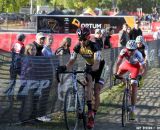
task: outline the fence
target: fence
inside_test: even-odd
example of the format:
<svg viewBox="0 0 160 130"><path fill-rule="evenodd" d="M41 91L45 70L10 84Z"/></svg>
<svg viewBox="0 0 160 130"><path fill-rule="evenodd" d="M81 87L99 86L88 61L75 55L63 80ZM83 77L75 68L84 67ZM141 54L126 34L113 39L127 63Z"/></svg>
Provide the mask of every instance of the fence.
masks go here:
<svg viewBox="0 0 160 130"><path fill-rule="evenodd" d="M30 15L18 13L1 13L0 16L1 20L0 18L0 31L4 31L4 32L9 31L18 32L16 31L25 32L36 32L36 17L34 15Z"/></svg>
<svg viewBox="0 0 160 130"><path fill-rule="evenodd" d="M0 50L0 55L0 111L0 122L13 123L45 115L49 113L57 112L63 110L63 103L64 95L66 91L71 85L69 75L60 77L64 80L59 84L57 82L55 76L55 68L60 64L65 64L68 60L70 56L65 56L59 57L55 56L51 58L41 57L23 57L22 69L23 77L22 74L20 79L19 75L16 80L16 84L12 87L10 93L5 93L9 86L11 81L10 80L9 68L11 61L11 53ZM105 86L103 90L105 90L112 86L112 82L111 78L113 73L114 64L116 60L120 50L120 48L111 49L103 50L103 54L107 67L107 74ZM160 48L159 41L153 41L148 43L149 52L148 69L154 68L156 67L160 67ZM83 69L84 63L82 58L78 56L78 59L74 67L78 67L79 70Z"/></svg>

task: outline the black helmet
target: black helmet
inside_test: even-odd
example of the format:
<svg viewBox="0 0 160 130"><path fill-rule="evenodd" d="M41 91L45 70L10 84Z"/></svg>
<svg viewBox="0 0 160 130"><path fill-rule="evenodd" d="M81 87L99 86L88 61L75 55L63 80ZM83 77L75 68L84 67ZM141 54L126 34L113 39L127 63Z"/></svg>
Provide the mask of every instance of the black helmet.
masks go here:
<svg viewBox="0 0 160 130"><path fill-rule="evenodd" d="M19 41L23 41L24 40L26 36L22 33L21 33L17 35L17 40Z"/></svg>
<svg viewBox="0 0 160 130"><path fill-rule="evenodd" d="M77 28L77 33L80 41L81 40L85 40L88 35L90 35L90 31L89 28L85 27L83 27L78 29Z"/></svg>

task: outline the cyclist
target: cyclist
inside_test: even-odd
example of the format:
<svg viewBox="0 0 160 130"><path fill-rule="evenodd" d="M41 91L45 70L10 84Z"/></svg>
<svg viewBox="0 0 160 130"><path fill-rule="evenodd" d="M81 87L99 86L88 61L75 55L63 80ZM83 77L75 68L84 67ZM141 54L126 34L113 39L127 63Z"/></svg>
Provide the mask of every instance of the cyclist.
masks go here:
<svg viewBox="0 0 160 130"><path fill-rule="evenodd" d="M136 38L137 48L142 54L142 55L144 59L145 63L147 63L148 57L148 47L145 43L143 36L137 36Z"/></svg>
<svg viewBox="0 0 160 130"><path fill-rule="evenodd" d="M137 46L135 40L129 40L126 45L126 48L122 49L118 57L118 60L116 64L115 75L116 76L120 76L120 77L124 74L129 71L130 73L132 91L131 98L131 107L130 116L130 120L135 120L135 107L137 96L137 87L138 85L137 78L140 77L140 76L139 74L141 69L141 76L144 75L145 73L145 63L142 54L137 50ZM122 60L125 59L124 61Z"/></svg>
<svg viewBox="0 0 160 130"><path fill-rule="evenodd" d="M60 66L58 69L62 72L66 70L66 69L70 69L74 63L76 59L78 54L79 54L85 59L86 63L86 70L87 92L87 98L88 114L88 118L87 127L90 129L94 127L94 117L97 110L100 102L100 98L99 96L100 92L100 88L103 86L104 82L104 81L101 76L105 63L101 55L101 53L100 49L94 41L93 43L90 39L90 31L88 28L84 27L77 29L77 32L79 40L78 44L74 47L73 52L71 55L69 62L65 65L67 66ZM94 93L95 103L93 107L92 100L92 93L94 87ZM94 84L93 85L93 80L96 83Z"/></svg>

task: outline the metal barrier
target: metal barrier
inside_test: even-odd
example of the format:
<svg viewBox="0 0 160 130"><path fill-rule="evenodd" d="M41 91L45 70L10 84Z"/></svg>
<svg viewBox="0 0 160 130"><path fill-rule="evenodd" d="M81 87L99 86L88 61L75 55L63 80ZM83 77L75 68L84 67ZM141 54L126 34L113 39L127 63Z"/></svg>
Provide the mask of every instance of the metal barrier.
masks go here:
<svg viewBox="0 0 160 130"><path fill-rule="evenodd" d="M58 84L55 77L55 70L56 66L64 64L67 62L70 56L69 55L65 56L59 56L61 57L54 56L50 58L44 57L23 57L23 59L21 71L21 75L17 77L15 85L11 87L10 83L11 83L9 70L11 61L11 54L7 52L0 51L0 107L0 122L11 123L27 120L45 115L51 113L63 110L63 105L64 95L66 91L71 84L69 76L62 76L62 83ZM105 86L103 90L107 89L112 86L112 79L114 64L121 49L122 48L116 48L112 49L107 49L103 50L103 54L107 67L107 73ZM149 43L148 44L149 52L148 69L154 68L156 67L160 67L160 46L159 41L154 41ZM74 67L78 67L77 69L81 70L84 66L84 62L82 58L78 56L78 59ZM11 88L6 94L5 91L9 89L10 86ZM79 77L82 78L84 77Z"/></svg>

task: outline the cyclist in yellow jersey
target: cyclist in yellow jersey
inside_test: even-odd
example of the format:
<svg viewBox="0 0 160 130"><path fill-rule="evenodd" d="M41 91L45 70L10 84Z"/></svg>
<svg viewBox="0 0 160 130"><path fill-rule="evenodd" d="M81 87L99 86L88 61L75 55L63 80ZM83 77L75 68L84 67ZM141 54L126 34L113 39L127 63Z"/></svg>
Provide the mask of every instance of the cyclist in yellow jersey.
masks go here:
<svg viewBox="0 0 160 130"><path fill-rule="evenodd" d="M62 72L66 70L66 69L70 69L76 60L78 54L79 54L85 59L86 63L86 69L87 77L86 75L87 87L87 98L88 114L88 118L87 127L89 128L93 128L94 126L94 117L98 108L100 103L100 99L99 94L100 96L100 91L104 84L104 80L101 75L105 64L105 62L102 57L100 49L94 41L93 43L90 39L90 31L88 28L84 27L77 29L77 32L79 40L78 44L74 47L73 52L71 55L69 62L65 65L67 66L61 66L57 69ZM92 95L93 90L92 90L94 87L94 96L95 102L93 106L92 102L92 98L93 94Z"/></svg>

